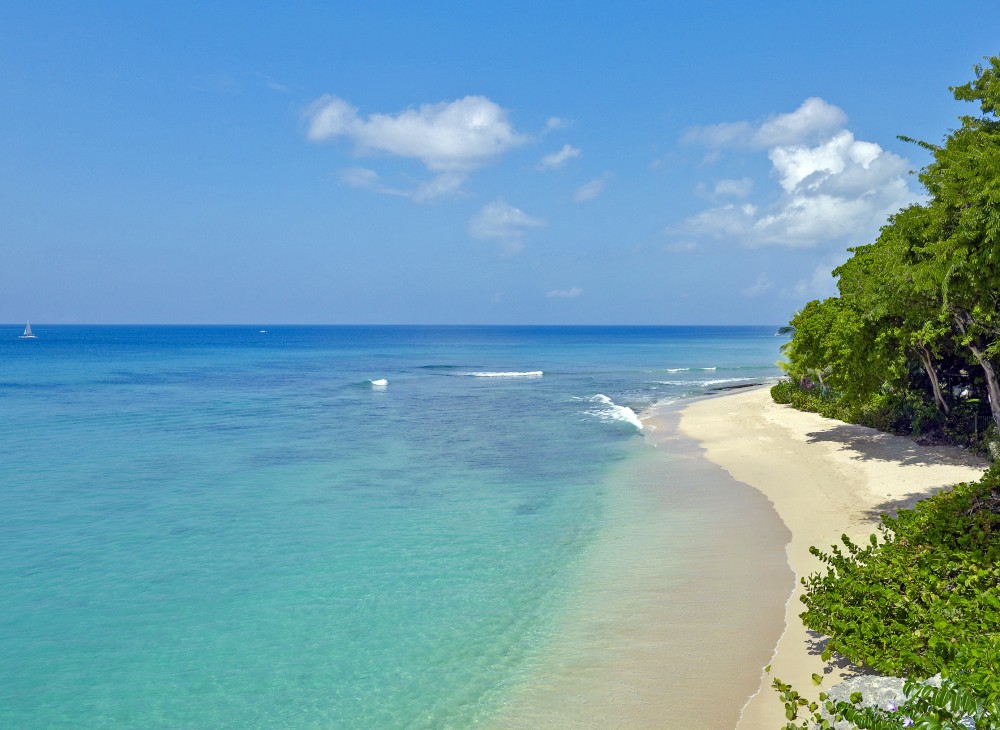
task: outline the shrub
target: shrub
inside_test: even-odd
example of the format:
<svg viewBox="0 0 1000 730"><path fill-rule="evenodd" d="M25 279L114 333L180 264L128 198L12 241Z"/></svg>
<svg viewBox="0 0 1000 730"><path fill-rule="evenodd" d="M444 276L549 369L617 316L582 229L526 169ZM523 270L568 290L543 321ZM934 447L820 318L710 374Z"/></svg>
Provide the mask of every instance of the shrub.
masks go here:
<svg viewBox="0 0 1000 730"><path fill-rule="evenodd" d="M947 668L959 649L989 649L1000 630L1000 469L994 466L979 482L963 484L918 503L913 510L903 510L894 518L883 517L881 544L874 534L864 548L843 536L841 546L833 546L829 552L810 549L827 567L826 574L814 574L802 580L807 590L801 598L807 610L800 615L806 627L831 637L827 647L855 663L889 675L927 677Z"/></svg>

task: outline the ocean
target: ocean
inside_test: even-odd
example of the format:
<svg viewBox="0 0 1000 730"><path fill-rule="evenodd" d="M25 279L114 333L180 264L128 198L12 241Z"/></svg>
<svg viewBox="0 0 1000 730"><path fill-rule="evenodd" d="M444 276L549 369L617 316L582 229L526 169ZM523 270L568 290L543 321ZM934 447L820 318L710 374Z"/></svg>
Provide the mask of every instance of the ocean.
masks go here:
<svg viewBox="0 0 1000 730"><path fill-rule="evenodd" d="M776 377L780 343L771 327L132 326L33 326L37 340L20 340L21 326L0 329L0 728L464 728L490 725L530 686L564 637L585 585L592 593L596 554L636 518L630 479L654 472L669 504L671 460L650 445L636 413L655 404ZM712 505L669 513L656 532L682 575L690 542L725 521Z"/></svg>

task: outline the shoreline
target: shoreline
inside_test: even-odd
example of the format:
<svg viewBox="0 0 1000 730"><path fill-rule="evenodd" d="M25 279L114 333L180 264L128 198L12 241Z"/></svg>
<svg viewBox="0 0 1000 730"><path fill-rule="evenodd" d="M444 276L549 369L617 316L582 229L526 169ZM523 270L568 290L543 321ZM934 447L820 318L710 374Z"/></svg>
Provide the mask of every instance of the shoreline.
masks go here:
<svg viewBox="0 0 1000 730"><path fill-rule="evenodd" d="M598 728L658 729L668 727L714 730L735 726L743 705L759 683L755 668L766 663L783 628L781 613L794 579L784 560L784 545L790 537L769 502L759 492L737 482L725 470L705 459L696 442L678 431L679 412L687 401L677 401L642 412L643 434L628 457L609 474L607 527L576 568L576 583L557 630L535 664L486 727L492 730L520 730Z"/></svg>
<svg viewBox="0 0 1000 730"><path fill-rule="evenodd" d="M904 437L834 420L773 403L767 386L752 390L732 392L679 404L679 432L698 443L703 457L767 498L790 535L785 548L785 560L795 575L794 587L785 604L783 630L772 652L770 677L758 669L759 684L742 709L737 730L772 730L786 722L782 706L769 685L775 676L805 692L812 690L811 673L825 674L822 690L857 672L849 665L826 665L820 660L821 638L803 628L797 614L801 613L801 578L821 569L821 563L808 552L811 545L824 549L839 543L842 533L860 542L876 531L881 514L912 506L917 501L953 484L978 479L987 463L956 447L923 447Z"/></svg>

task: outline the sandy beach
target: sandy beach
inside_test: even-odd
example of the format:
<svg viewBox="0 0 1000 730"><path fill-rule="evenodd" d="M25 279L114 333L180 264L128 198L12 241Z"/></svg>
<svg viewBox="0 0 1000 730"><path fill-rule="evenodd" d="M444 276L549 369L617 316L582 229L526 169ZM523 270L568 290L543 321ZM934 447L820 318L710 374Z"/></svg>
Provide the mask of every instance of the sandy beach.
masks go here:
<svg viewBox="0 0 1000 730"><path fill-rule="evenodd" d="M799 619L801 586L797 579L817 571L821 565L808 552L810 546L827 547L838 542L843 533L858 541L876 531L880 515L908 506L944 487L979 477L987 464L955 447L924 447L904 438L798 411L772 401L767 387L696 401L680 411L680 431L699 442L707 459L728 471L737 480L754 488L768 498L791 535L786 547L787 562L796 575L796 586L785 607L784 628L771 659L773 675L805 691L811 690L810 674L827 671L823 686L828 688L853 671L850 667L826 668L820 658L819 637L806 632ZM737 730L773 730L785 722L782 708L769 685L772 680L761 672L759 687L743 709Z"/></svg>

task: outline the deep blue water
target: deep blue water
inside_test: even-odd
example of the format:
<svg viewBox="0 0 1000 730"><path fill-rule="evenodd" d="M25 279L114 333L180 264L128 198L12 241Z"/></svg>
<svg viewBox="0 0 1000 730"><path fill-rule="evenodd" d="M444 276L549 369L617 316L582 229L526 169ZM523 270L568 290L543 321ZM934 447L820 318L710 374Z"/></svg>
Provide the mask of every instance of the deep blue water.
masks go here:
<svg viewBox="0 0 1000 730"><path fill-rule="evenodd" d="M573 586L573 566L607 526L608 473L643 447L633 412L660 401L775 376L779 343L772 327L262 327L118 327L34 325L36 340L20 340L21 326L0 326L0 710L0 727L467 728L485 719L545 643Z"/></svg>

